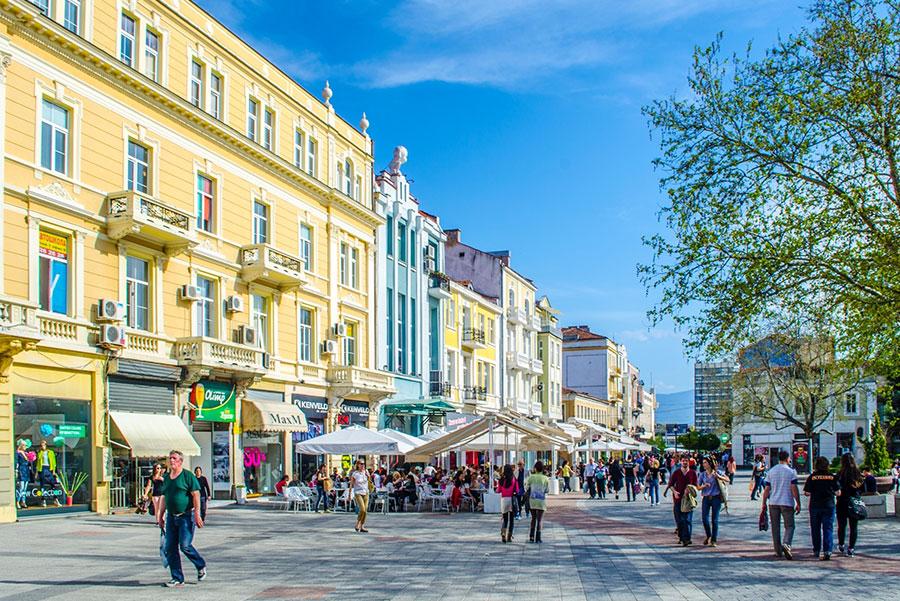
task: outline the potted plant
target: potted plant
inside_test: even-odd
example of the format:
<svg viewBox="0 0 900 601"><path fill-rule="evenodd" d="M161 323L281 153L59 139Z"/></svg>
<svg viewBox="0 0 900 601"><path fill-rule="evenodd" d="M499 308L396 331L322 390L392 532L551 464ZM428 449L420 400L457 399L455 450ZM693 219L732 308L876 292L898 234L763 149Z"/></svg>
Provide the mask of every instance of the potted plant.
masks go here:
<svg viewBox="0 0 900 601"><path fill-rule="evenodd" d="M87 478L87 474L83 472L75 472L70 479L68 475L64 472L60 472L58 475L59 483L66 497L66 506L72 506L75 493L78 491L85 482Z"/></svg>

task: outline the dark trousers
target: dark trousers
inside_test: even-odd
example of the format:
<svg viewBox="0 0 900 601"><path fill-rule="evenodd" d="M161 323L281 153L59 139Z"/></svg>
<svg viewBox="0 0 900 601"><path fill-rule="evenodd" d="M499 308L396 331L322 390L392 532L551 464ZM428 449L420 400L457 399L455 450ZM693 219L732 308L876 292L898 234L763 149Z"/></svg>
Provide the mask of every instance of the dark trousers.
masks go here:
<svg viewBox="0 0 900 601"><path fill-rule="evenodd" d="M594 476L587 477L588 488L589 494L592 499L596 497L596 481Z"/></svg>
<svg viewBox="0 0 900 601"><path fill-rule="evenodd" d="M181 552L190 560L197 570L204 568L207 564L191 543L194 532L194 522L193 515L189 509L186 513L176 516L170 513L166 514L165 548L166 557L168 562L172 579L182 582L184 581L184 574L182 569Z"/></svg>
<svg viewBox="0 0 900 601"><path fill-rule="evenodd" d="M324 509L327 510L329 509L329 499L327 494L325 491L324 485L317 485L316 488L317 496L315 505L314 510L318 512L320 502L324 502Z"/></svg>
<svg viewBox="0 0 900 601"><path fill-rule="evenodd" d="M722 503L721 495L713 496L702 496L702 521L706 536L713 541L717 541L718 537L719 516Z"/></svg>
<svg viewBox="0 0 900 601"><path fill-rule="evenodd" d="M544 512L542 509L535 509L531 511L531 521L529 539L536 542L541 542L542 517Z"/></svg>
<svg viewBox="0 0 900 601"><path fill-rule="evenodd" d="M838 538L839 545L843 546L845 542L847 527L849 521L849 548L853 549L856 545L858 533L858 520L852 517L849 513L849 506L839 502L837 508Z"/></svg>
<svg viewBox="0 0 900 601"><path fill-rule="evenodd" d="M562 483L563 483L563 487L562 492L571 492L571 490L570 477L561 477Z"/></svg>
<svg viewBox="0 0 900 601"><path fill-rule="evenodd" d="M626 496L626 500L631 501L636 500L636 496L634 492L635 478L626 478L625 480Z"/></svg>
<svg viewBox="0 0 900 601"><path fill-rule="evenodd" d="M513 533L515 519L514 518L514 512L510 511L511 512L504 512L502 515L502 529L507 531L508 538L511 538Z"/></svg>
<svg viewBox="0 0 900 601"><path fill-rule="evenodd" d="M674 510L678 527L679 539L680 541L685 542L691 541L692 531L692 519L693 511L683 512L680 509L680 500L674 504L675 508Z"/></svg>
<svg viewBox="0 0 900 601"><path fill-rule="evenodd" d="M607 478L600 478L597 482L597 489L600 499L606 499Z"/></svg>
<svg viewBox="0 0 900 601"><path fill-rule="evenodd" d="M208 499L206 496L200 496L200 507L201 519L205 522L206 518Z"/></svg>
<svg viewBox="0 0 900 601"><path fill-rule="evenodd" d="M763 476L754 476L754 487L751 493L751 500L756 500L758 492L762 490L763 486Z"/></svg>
<svg viewBox="0 0 900 601"><path fill-rule="evenodd" d="M833 548L833 535L835 512L835 508L831 507L819 508L821 507L809 507L810 526L814 555L818 556L820 551L826 554L830 555Z"/></svg>

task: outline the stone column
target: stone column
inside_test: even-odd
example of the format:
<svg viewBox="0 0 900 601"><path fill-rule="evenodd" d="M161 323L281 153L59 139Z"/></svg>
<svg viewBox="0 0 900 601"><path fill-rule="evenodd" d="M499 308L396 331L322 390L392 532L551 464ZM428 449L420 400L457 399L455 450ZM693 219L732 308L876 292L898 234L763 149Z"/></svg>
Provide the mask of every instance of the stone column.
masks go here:
<svg viewBox="0 0 900 601"><path fill-rule="evenodd" d="M9 38L4 35L0 34L0 296L5 292L5 246L4 242L5 230L4 226L5 218L5 138L6 96L6 87L7 71L12 62L10 50L11 46Z"/></svg>

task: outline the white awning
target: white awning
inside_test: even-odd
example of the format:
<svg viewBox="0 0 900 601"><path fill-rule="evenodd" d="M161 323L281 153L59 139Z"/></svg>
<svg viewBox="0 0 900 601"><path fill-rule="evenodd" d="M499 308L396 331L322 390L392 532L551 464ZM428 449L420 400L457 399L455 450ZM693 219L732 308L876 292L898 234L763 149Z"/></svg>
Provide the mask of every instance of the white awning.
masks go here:
<svg viewBox="0 0 900 601"><path fill-rule="evenodd" d="M242 427L244 431L277 432L307 432L308 426L305 415L294 403L288 403L273 401L250 400L244 399L242 407Z"/></svg>
<svg viewBox="0 0 900 601"><path fill-rule="evenodd" d="M400 453L405 454L415 448L424 444L426 441L412 435L389 428L385 428L377 432L398 442L398 449Z"/></svg>
<svg viewBox="0 0 900 601"><path fill-rule="evenodd" d="M122 438L130 449L133 457L163 457L173 450L178 450L186 456L199 456L201 452L198 445L191 435L183 421L175 415L147 414L117 411L109 411L110 417Z"/></svg>
<svg viewBox="0 0 900 601"><path fill-rule="evenodd" d="M377 432L358 426L352 426L295 444L295 452L303 454L318 455L322 454L337 455L398 455L403 453L399 451L399 443L393 439Z"/></svg>

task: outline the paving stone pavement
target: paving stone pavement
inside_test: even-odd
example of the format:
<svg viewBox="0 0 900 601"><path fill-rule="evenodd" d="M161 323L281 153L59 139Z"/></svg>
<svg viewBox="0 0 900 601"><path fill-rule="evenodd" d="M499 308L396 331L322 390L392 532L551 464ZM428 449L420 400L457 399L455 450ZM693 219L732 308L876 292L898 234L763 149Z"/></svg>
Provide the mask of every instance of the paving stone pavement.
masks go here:
<svg viewBox="0 0 900 601"><path fill-rule="evenodd" d="M719 548L681 548L675 544L669 500L653 508L644 501L592 501L579 494L553 498L546 517L543 545L527 544L527 520L517 521L515 542L504 546L499 540L499 517L476 514L413 514L371 515L369 535L354 533L352 515L289 513L257 506L212 508L208 527L197 532L196 546L209 562L209 579L199 584L186 561L187 586L179 591L160 588L169 577L158 557L158 531L146 516L126 515L36 519L0 527L0 601L143 599L240 600L266 601L289 600L506 601L513 599L574 601L660 599L664 600L780 598L819 599L824 595L849 599L896 599L900 583L900 519L863 521L856 557L823 562L811 559L806 510L797 518L796 561L774 560L768 533L757 530L758 503L750 503L745 484L737 482L730 514L721 517ZM703 542L699 511L695 513L695 542Z"/></svg>

